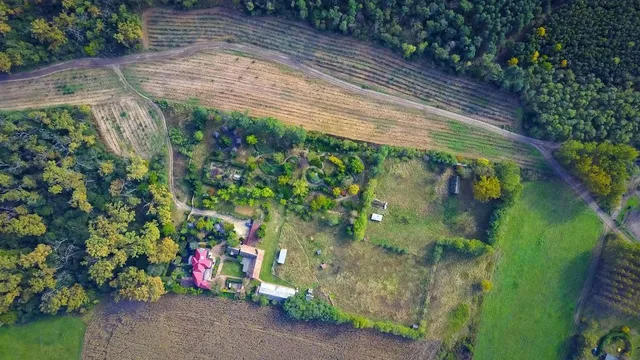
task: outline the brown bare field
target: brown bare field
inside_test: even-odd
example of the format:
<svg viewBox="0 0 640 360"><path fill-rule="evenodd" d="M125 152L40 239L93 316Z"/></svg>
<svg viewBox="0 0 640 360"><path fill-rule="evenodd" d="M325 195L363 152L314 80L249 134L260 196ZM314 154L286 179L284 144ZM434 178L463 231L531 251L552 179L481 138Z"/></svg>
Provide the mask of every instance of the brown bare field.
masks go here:
<svg viewBox="0 0 640 360"><path fill-rule="evenodd" d="M91 105L93 115L99 132L104 142L110 150L119 155L127 155L134 153L147 157L156 152L164 143L164 136L160 130L160 126L147 105L126 89L112 69L99 68L93 69L63 71L35 79L0 83L0 110L15 110L63 105Z"/></svg>
<svg viewBox="0 0 640 360"><path fill-rule="evenodd" d="M65 104L74 105L80 105L85 104L89 105L100 104L116 101L125 95L124 88L115 73L111 69L100 68L94 69L63 71L35 79L0 83L0 109L7 110L15 110L33 108L40 108ZM66 86L74 92L69 94L64 94L62 89Z"/></svg>
<svg viewBox="0 0 640 360"><path fill-rule="evenodd" d="M439 346L437 342L411 341L391 336L383 335L371 330L357 330L347 326L335 326L323 324L296 322L288 320L281 311L270 307L259 307L243 301L235 301L221 298L168 295L153 303L108 302L100 306L87 328L82 355L83 360L128 359L245 359L278 360L307 358L320 359L433 359Z"/></svg>
<svg viewBox="0 0 640 360"><path fill-rule="evenodd" d="M109 148L117 154L122 155L133 153L147 157L156 152L161 148L164 143L164 135L161 130L161 126L157 122L150 108L142 101L130 98L126 98L117 102L114 102L92 106L92 111L102 138Z"/></svg>
<svg viewBox="0 0 640 360"><path fill-rule="evenodd" d="M126 67L125 72L131 84L152 97L184 102L196 100L205 105L229 111L249 109L252 116L273 116L289 124L299 125L307 129L369 142L429 149L445 149L456 153L475 157L482 156L494 159L512 158L529 167L539 167L540 159L530 148L492 133L437 116L360 96L276 63L257 59L244 54L213 50L184 58L134 64Z"/></svg>
<svg viewBox="0 0 640 360"><path fill-rule="evenodd" d="M409 62L387 49L347 37L317 31L305 24L273 17L249 17L238 11L222 8L214 8L188 12L181 12L164 9L151 9L144 13L145 43L150 49L165 49L200 42L219 40L242 42L281 52L332 75L362 86L422 101L431 105L477 118L499 126L515 127L515 112L519 104L515 98L491 86L467 79L444 73L423 62Z"/></svg>

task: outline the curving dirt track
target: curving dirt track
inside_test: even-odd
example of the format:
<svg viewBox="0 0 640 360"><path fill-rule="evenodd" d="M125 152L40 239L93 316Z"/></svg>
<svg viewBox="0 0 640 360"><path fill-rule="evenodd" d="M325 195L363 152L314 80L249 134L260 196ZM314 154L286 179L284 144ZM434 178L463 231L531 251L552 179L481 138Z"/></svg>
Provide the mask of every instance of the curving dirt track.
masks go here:
<svg viewBox="0 0 640 360"><path fill-rule="evenodd" d="M280 311L271 307L259 307L243 301L234 301L219 297L166 295L155 303L109 302L101 305L87 327L82 356L82 360L173 359L258 359L263 360L310 359L406 359L427 360L435 358L439 345L438 341L411 341L392 336L386 336L371 330L358 330L351 327L291 321Z"/></svg>

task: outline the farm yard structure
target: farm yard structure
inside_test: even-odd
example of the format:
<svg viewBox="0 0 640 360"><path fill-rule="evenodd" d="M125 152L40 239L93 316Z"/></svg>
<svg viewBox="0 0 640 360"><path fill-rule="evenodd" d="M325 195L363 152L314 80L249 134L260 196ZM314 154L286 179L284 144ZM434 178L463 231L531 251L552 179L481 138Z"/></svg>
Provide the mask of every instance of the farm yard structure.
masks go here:
<svg viewBox="0 0 640 360"><path fill-rule="evenodd" d="M281 249L279 252L278 258L277 259L277 263L282 265L283 264L285 263L287 253L287 249Z"/></svg>
<svg viewBox="0 0 640 360"><path fill-rule="evenodd" d="M243 267L242 270L250 279L260 279L260 272L264 258L264 250L256 248L251 246L241 244L239 248L229 248L228 253L233 256L241 256L242 258L241 262Z"/></svg>
<svg viewBox="0 0 640 360"><path fill-rule="evenodd" d="M256 247L259 241L259 240L257 236L257 231L261 225L260 221L254 220L256 221L252 221L247 237L244 243L246 245Z"/></svg>
<svg viewBox="0 0 640 360"><path fill-rule="evenodd" d="M460 177L456 175L457 176L452 176L450 179L449 186L449 190L450 194L454 195L458 195L460 192Z"/></svg>
<svg viewBox="0 0 640 360"><path fill-rule="evenodd" d="M375 221L376 222L381 222L383 218L383 215L375 213L374 212L371 216L371 220Z"/></svg>
<svg viewBox="0 0 640 360"><path fill-rule="evenodd" d="M278 302L283 301L297 293L297 289L292 288L280 285L263 282L257 287L257 294L266 296L269 300L278 301Z"/></svg>
<svg viewBox="0 0 640 360"><path fill-rule="evenodd" d="M197 287L208 290L211 290L212 269L215 264L215 260L208 249L202 248L197 248L193 255L188 258L188 263L192 265L192 277L194 282Z"/></svg>
<svg viewBox="0 0 640 360"><path fill-rule="evenodd" d="M386 210L388 206L388 203L384 201L382 201L378 199L374 199L372 202L372 205L380 208L384 210Z"/></svg>

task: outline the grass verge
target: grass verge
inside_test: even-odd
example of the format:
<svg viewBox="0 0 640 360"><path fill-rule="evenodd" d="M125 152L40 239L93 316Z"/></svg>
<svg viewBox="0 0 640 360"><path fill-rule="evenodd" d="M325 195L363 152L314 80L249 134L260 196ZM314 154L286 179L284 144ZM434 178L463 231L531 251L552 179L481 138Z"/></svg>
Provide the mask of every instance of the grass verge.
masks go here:
<svg viewBox="0 0 640 360"><path fill-rule="evenodd" d="M59 316L42 319L25 325L19 325L8 327L0 328L0 359L9 360L17 359L24 360L54 360L58 359L62 360L79 359L81 353L86 326L81 318L69 316Z"/></svg>
<svg viewBox="0 0 640 360"><path fill-rule="evenodd" d="M510 210L510 216L506 224L506 237L498 247L500 254L494 276L494 289L485 299L474 358L479 360L488 359L496 360L505 359L554 359L559 357L572 325L572 316L587 273L592 250L602 230L602 225L595 214L563 184L556 182L535 182L525 184L521 201Z"/></svg>

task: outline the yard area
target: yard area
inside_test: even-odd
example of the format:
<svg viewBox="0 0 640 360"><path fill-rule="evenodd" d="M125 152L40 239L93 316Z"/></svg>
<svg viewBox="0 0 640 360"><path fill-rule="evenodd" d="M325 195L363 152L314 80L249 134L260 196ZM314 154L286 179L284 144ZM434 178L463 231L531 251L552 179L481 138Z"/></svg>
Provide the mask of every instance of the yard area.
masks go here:
<svg viewBox="0 0 640 360"><path fill-rule="evenodd" d="M7 360L54 360L58 359L65 360L78 359L81 353L86 326L81 318L69 316L58 316L38 320L25 325L19 325L0 328L0 359Z"/></svg>
<svg viewBox="0 0 640 360"><path fill-rule="evenodd" d="M461 193L456 196L449 196L448 190L449 178L453 173L451 168L430 170L427 163L418 159L409 161L391 160L386 162L376 190L376 198L388 202L388 210L383 210L374 206L371 211L385 215L383 221L379 223L370 222L367 228L366 236L373 240L385 240L395 245L407 248L411 253L422 255L434 241L442 238L456 236L483 239L491 207L473 200L470 182L462 181Z"/></svg>
<svg viewBox="0 0 640 360"><path fill-rule="evenodd" d="M389 320L406 324L415 323L424 299L424 288L429 270L424 263L426 258L409 255L401 255L390 253L367 242L350 240L341 226L330 227L323 224L321 220L306 222L294 216L288 216L282 226L279 242L280 247L288 250L286 264L276 266L276 272L279 277L300 287L318 287L318 291L330 298L333 304L350 313L361 315L378 320ZM326 268L322 269L320 264L326 264Z"/></svg>
<svg viewBox="0 0 640 360"><path fill-rule="evenodd" d="M242 264L239 262L233 259L228 258L224 260L223 266L221 272L222 275L237 277L244 277L244 273L242 271Z"/></svg>
<svg viewBox="0 0 640 360"><path fill-rule="evenodd" d="M591 251L602 231L602 225L595 214L564 184L557 182L533 182L525 184L521 199L511 210L506 226L506 235L503 242L497 245L498 259L493 280L495 286L485 299L476 346L475 359L513 359L515 353L519 359L554 359L560 356L572 325L574 310L583 285L591 257Z"/></svg>

